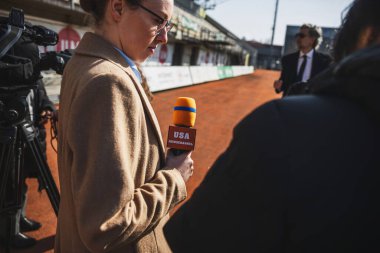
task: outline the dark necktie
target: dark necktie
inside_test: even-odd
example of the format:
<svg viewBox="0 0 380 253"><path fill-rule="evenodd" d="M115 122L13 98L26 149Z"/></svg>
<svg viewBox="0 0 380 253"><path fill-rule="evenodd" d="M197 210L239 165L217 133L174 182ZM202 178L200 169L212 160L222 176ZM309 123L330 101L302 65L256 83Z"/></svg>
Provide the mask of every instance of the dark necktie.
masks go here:
<svg viewBox="0 0 380 253"><path fill-rule="evenodd" d="M297 75L296 82L298 82L302 81L303 76L305 69L307 61L307 56L305 55L303 55L303 61L301 65L300 69Z"/></svg>

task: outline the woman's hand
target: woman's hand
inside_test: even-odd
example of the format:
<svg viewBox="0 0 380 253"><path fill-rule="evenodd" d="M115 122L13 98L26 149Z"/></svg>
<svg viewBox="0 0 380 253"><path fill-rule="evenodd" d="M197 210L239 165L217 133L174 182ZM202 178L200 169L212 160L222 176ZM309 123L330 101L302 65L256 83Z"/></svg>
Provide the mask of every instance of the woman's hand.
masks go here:
<svg viewBox="0 0 380 253"><path fill-rule="evenodd" d="M168 152L166 160L166 166L168 167L177 169L181 174L185 182L187 182L192 175L194 170L194 163L191 157L192 152L185 152L179 155L175 156L170 148Z"/></svg>

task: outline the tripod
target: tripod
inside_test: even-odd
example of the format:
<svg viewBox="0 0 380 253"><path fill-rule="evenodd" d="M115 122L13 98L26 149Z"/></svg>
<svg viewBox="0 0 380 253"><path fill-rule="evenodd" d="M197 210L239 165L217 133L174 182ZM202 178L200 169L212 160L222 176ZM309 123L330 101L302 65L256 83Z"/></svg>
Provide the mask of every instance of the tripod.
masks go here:
<svg viewBox="0 0 380 253"><path fill-rule="evenodd" d="M23 160L25 147L29 149L36 164L38 169L38 176L43 187L46 191L56 216L58 212L60 198L59 192L43 154L40 144L37 137L37 133L31 121L27 119L29 105L27 100L30 93L32 91L31 86L16 86L16 88L4 88L0 87L0 178L0 215L7 216L7 231L9 231L6 241L6 247L8 251L10 247L12 219L21 207L22 199Z"/></svg>

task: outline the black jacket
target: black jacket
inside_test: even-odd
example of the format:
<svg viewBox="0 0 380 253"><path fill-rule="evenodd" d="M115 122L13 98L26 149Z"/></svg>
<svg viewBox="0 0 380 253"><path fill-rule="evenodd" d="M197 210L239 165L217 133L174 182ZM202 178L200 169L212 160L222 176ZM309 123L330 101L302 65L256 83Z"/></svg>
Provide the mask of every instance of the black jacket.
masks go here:
<svg viewBox="0 0 380 253"><path fill-rule="evenodd" d="M299 51L285 56L281 59L282 65L282 69L280 78L283 82L281 89L285 95L287 93L292 84L296 83L297 75L297 70L299 55ZM328 68L331 63L331 57L316 51L314 51L312 66L310 78L311 79L321 72Z"/></svg>
<svg viewBox="0 0 380 253"><path fill-rule="evenodd" d="M277 252L380 252L380 222L380 133L379 129L380 109L380 47L364 50L332 68L330 72L319 78L318 83L312 82L314 95L292 96L267 103L250 114L236 126L231 144L215 163L204 180L188 202L183 205L173 216L165 228L167 239L174 252Z"/></svg>

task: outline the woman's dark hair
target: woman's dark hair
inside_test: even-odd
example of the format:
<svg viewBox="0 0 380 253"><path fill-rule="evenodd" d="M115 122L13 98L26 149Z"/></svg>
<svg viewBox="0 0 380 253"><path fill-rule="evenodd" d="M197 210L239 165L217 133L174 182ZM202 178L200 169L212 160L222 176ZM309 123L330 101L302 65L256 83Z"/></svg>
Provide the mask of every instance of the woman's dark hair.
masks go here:
<svg viewBox="0 0 380 253"><path fill-rule="evenodd" d="M142 86L144 90L146 95L150 102L153 100L154 96L152 92L151 92L148 84L147 79L142 68L140 64L136 64L137 68L140 73L142 81L141 82L141 86Z"/></svg>
<svg viewBox="0 0 380 253"><path fill-rule="evenodd" d="M95 19L95 23L98 24L101 22L104 16L106 7L108 0L80 0L80 5L84 11L90 13L93 17ZM138 6L138 4L142 1L140 0L123 0L130 6Z"/></svg>
<svg viewBox="0 0 380 253"><path fill-rule="evenodd" d="M334 42L334 58L335 62L339 62L341 60L346 56L356 50L356 47L359 41L361 33L365 27L374 27L374 33L373 40L375 40L377 36L375 35L380 35L380 0L356 0L348 7L349 9L343 20L341 27L339 30Z"/></svg>

